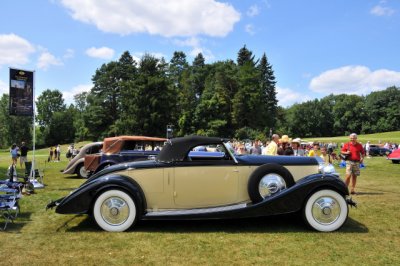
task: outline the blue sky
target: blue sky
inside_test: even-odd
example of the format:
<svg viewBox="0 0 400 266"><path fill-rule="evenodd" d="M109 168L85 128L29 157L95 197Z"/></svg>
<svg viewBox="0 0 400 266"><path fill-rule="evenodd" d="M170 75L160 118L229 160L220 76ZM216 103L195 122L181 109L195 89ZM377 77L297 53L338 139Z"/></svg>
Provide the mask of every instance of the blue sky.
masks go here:
<svg viewBox="0 0 400 266"><path fill-rule="evenodd" d="M91 77L102 64L118 59L125 50L139 60L145 52L170 60L174 51L184 51L190 64L197 52L202 52L208 63L230 59L236 60L239 49L245 45L259 59L265 52L276 76L279 105L288 106L294 103L322 97L332 93L337 94L343 93L363 95L395 85L400 87L400 0L338 0L332 1L310 0L299 1L291 0L235 0L227 1L205 0L20 0L1 0L0 6L0 94L9 92L9 67L35 71L35 83L36 97L45 89L57 89L62 92L67 103L73 103L73 95L91 88Z"/></svg>

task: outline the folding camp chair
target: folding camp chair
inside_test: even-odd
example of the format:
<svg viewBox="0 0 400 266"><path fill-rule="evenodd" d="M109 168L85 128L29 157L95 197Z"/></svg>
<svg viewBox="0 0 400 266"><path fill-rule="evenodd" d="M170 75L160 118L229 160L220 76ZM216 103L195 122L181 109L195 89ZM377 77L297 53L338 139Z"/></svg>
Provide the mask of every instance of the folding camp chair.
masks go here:
<svg viewBox="0 0 400 266"><path fill-rule="evenodd" d="M36 179L39 183L43 184L43 172L38 169L34 169L34 171L35 172L31 173L32 166L32 162L28 162L30 161L26 162L25 163L25 177L29 178L33 178L36 182Z"/></svg>
<svg viewBox="0 0 400 266"><path fill-rule="evenodd" d="M0 181L0 217L3 217L4 221L4 226L0 230L6 230L7 226L9 222L13 222L17 217L20 211L18 201L21 196L21 189L22 185L20 183L5 181Z"/></svg>

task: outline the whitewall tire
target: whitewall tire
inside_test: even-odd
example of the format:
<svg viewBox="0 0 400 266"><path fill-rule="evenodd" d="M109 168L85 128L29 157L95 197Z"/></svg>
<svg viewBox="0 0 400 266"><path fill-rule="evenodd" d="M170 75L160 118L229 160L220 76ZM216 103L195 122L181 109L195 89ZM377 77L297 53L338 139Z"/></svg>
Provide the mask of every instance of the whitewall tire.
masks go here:
<svg viewBox="0 0 400 266"><path fill-rule="evenodd" d="M103 230L113 232L120 232L124 231L128 229L136 222L137 218L137 209L134 199L126 193L120 190L113 189L104 192L97 198L93 207L93 215L96 222Z"/></svg>
<svg viewBox="0 0 400 266"><path fill-rule="evenodd" d="M303 216L305 221L309 226L315 230L323 232L329 232L334 231L338 229L344 224L347 219L348 215L348 206L344 197L335 191L328 189L323 189L325 190L320 190L312 194L308 199L303 209Z"/></svg>
<svg viewBox="0 0 400 266"><path fill-rule="evenodd" d="M88 173L87 173L86 169L85 169L83 164L81 164L80 166L79 164L77 171L78 169L77 173L80 178L86 178L88 177Z"/></svg>

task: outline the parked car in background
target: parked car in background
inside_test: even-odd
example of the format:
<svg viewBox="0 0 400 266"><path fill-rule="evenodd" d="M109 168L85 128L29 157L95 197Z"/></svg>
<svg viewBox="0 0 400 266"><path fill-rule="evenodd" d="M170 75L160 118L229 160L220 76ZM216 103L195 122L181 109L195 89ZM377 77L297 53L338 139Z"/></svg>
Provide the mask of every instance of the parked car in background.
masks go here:
<svg viewBox="0 0 400 266"><path fill-rule="evenodd" d="M226 139L195 136L169 139L155 160L132 162L111 166L95 174L69 195L48 204L47 208L56 207L56 212L62 214L91 214L98 226L107 231L126 231L139 220L204 219L220 219L254 217L301 212L308 226L318 231L335 231L344 224L348 216L348 204L355 205L349 196L348 188L335 172L333 166L325 167L320 157L244 155L235 155ZM198 146L217 147L217 151L194 151Z"/></svg>
<svg viewBox="0 0 400 266"><path fill-rule="evenodd" d="M63 174L76 174L80 177L83 178L87 178L87 172L84 166L84 160L86 155L99 153L102 148L103 144L103 142L95 142L87 144L80 148L76 156L71 159L71 160L66 167L65 170L62 170Z"/></svg>
<svg viewBox="0 0 400 266"><path fill-rule="evenodd" d="M140 136L118 136L116 137L105 138L103 142L103 147L100 153L94 154L86 155L84 160L85 164L84 166L89 175L97 172L109 166L123 162L134 161L148 160L149 158L154 159L160 151L161 148L167 139L154 137Z"/></svg>
<svg viewBox="0 0 400 266"><path fill-rule="evenodd" d="M382 146L374 144L371 144L370 146L369 155L372 156L386 156L390 154L391 152L392 151Z"/></svg>
<svg viewBox="0 0 400 266"><path fill-rule="evenodd" d="M399 164L400 160L400 149L396 149L398 150L393 150L387 157L388 160L392 160L392 163Z"/></svg>

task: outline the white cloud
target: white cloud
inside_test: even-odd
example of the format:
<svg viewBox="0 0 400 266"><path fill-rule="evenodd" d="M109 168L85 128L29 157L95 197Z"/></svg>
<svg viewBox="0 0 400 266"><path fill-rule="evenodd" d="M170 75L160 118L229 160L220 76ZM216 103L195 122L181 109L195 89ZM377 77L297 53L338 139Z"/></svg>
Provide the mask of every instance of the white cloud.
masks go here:
<svg viewBox="0 0 400 266"><path fill-rule="evenodd" d="M29 55L35 51L34 46L24 39L14 34L4 34L0 36L0 65L10 65L14 66L23 65L29 63Z"/></svg>
<svg viewBox="0 0 400 266"><path fill-rule="evenodd" d="M370 11L371 14L377 16L390 16L394 14L395 12L395 10L391 8L383 6L384 2L381 2L380 4L373 7Z"/></svg>
<svg viewBox="0 0 400 266"><path fill-rule="evenodd" d="M312 97L309 96L302 93L297 92L288 88L284 88L277 86L276 88L278 103L279 106L288 107L296 103L301 103L307 101L312 100Z"/></svg>
<svg viewBox="0 0 400 266"><path fill-rule="evenodd" d="M91 57L103 59L112 59L114 56L115 51L113 49L106 47L102 47L98 48L94 47L92 47L86 50L86 54Z"/></svg>
<svg viewBox="0 0 400 266"><path fill-rule="evenodd" d="M105 32L115 33L123 35L138 33L146 33L168 37L179 36L194 36L200 34L217 37L222 37L227 35L233 28L234 24L240 20L240 13L233 8L230 4L218 2L214 0L198 0L194 1L190 0L166 0L162 1L156 0L117 0L109 1L87 0L62 0L62 4L69 10L71 15L75 20L94 25L99 29Z"/></svg>
<svg viewBox="0 0 400 266"><path fill-rule="evenodd" d="M46 51L42 52L38 59L37 66L39 69L46 70L52 65L57 66L63 65L63 62L52 54Z"/></svg>
<svg viewBox="0 0 400 266"><path fill-rule="evenodd" d="M74 87L68 91L63 91L63 97L66 103L69 104L74 103L74 96L83 92L89 92L93 86L93 84L81 84Z"/></svg>
<svg viewBox="0 0 400 266"><path fill-rule="evenodd" d="M247 10L246 14L250 17L253 17L259 15L260 11L258 6L257 5L253 5Z"/></svg>
<svg viewBox="0 0 400 266"><path fill-rule="evenodd" d="M332 93L336 94L347 93L351 93L360 95L369 93L376 90L383 90L391 86L400 86L400 72L384 69L372 71L367 67L363 66L345 66L340 68L329 70L312 79L310 85L310 89L316 92L323 93Z"/></svg>
<svg viewBox="0 0 400 266"><path fill-rule="evenodd" d="M75 53L76 52L72 49L67 49L64 55L63 56L64 60L65 59L73 58Z"/></svg>
<svg viewBox="0 0 400 266"><path fill-rule="evenodd" d="M193 57L195 57L200 53L202 53L203 57L207 60L212 60L215 58L213 54L209 49L205 48L203 44L204 40L200 38L196 37L192 37L182 40L176 39L173 41L176 45L184 47L191 47L191 50L189 54Z"/></svg>
<svg viewBox="0 0 400 266"><path fill-rule="evenodd" d="M1 80L0 81L0 97L5 93L9 94L7 93L9 93L9 88L7 84Z"/></svg>
<svg viewBox="0 0 400 266"><path fill-rule="evenodd" d="M251 35L254 35L255 34L254 25L250 24L247 24L245 27L245 31Z"/></svg>

